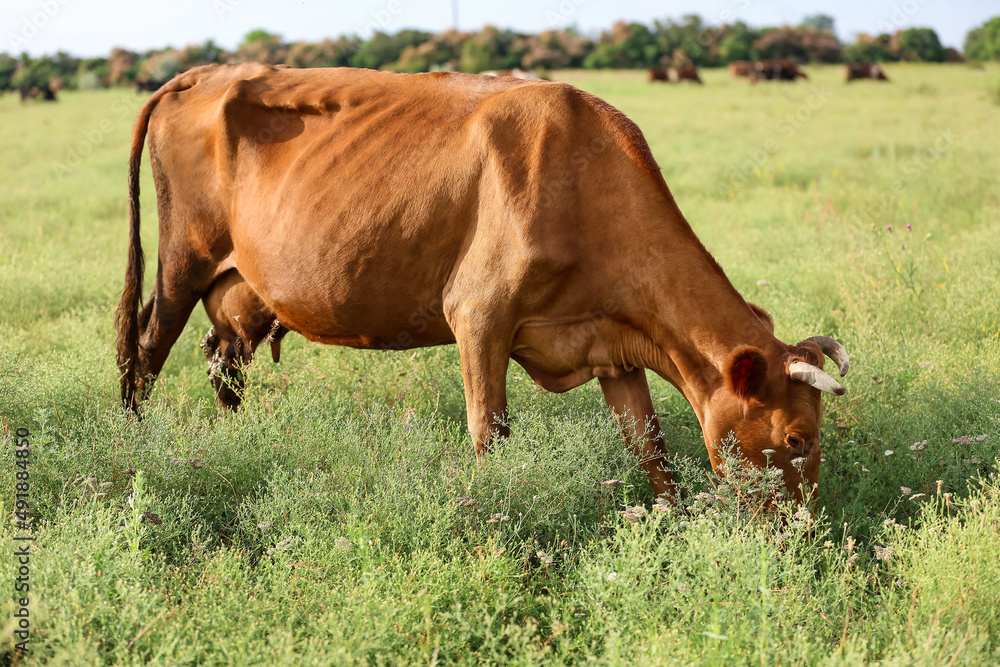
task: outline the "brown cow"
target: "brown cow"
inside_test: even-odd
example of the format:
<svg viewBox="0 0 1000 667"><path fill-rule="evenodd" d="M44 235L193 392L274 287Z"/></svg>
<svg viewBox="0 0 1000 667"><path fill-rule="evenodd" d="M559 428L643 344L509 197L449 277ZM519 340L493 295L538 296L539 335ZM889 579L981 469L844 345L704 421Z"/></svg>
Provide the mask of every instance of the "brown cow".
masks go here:
<svg viewBox="0 0 1000 667"><path fill-rule="evenodd" d="M21 103L34 99L40 99L44 101L57 101L56 92L50 85L46 84L41 86L26 86L19 89Z"/></svg>
<svg viewBox="0 0 1000 667"><path fill-rule="evenodd" d="M879 81L889 81L882 68L878 63L847 63L845 66L847 78L845 79L848 83L856 79L869 79Z"/></svg>
<svg viewBox="0 0 1000 667"><path fill-rule="evenodd" d="M164 85L164 81L160 81L150 78L143 78L141 79L136 79L132 85L137 92L154 92Z"/></svg>
<svg viewBox="0 0 1000 667"><path fill-rule="evenodd" d="M670 81L667 69L660 67L650 67L647 71L648 80L650 83L658 81L668 82Z"/></svg>
<svg viewBox="0 0 1000 667"><path fill-rule="evenodd" d="M808 76L798 68L797 64L789 60L761 60L754 62L749 77L751 84L761 80L795 81L798 77L808 79Z"/></svg>
<svg viewBox="0 0 1000 667"><path fill-rule="evenodd" d="M728 64L727 69L732 79L741 78L745 78L750 75L752 67L752 62L741 60L733 61Z"/></svg>
<svg viewBox="0 0 1000 667"><path fill-rule="evenodd" d="M703 83L699 76L697 67L692 64L687 64L671 68L668 72L669 79L671 83L679 83L686 80L701 84Z"/></svg>
<svg viewBox="0 0 1000 667"><path fill-rule="evenodd" d="M461 358L469 428L479 457L496 436L506 435L506 373L512 358L544 389L561 393L596 378L657 494L674 493L645 370L652 370L680 389L700 420L713 467L722 464L720 443L733 432L743 459L756 466L776 465L793 495L819 481L821 390L841 395L846 390L822 369L825 351L847 373L848 356L835 340L818 336L790 346L775 338L770 316L741 297L681 214L638 127L610 105L565 83L450 73L402 74L345 68L299 69L249 64L199 67L178 76L150 97L137 118L129 161L130 241L125 287L116 318L123 404L137 410L199 299L223 304L212 321L259 318L262 326L244 334L251 350L270 321L318 342L364 348L403 349L457 342ZM159 264L151 296L141 309L144 258L140 244L139 193L140 162L147 133L159 210Z"/></svg>

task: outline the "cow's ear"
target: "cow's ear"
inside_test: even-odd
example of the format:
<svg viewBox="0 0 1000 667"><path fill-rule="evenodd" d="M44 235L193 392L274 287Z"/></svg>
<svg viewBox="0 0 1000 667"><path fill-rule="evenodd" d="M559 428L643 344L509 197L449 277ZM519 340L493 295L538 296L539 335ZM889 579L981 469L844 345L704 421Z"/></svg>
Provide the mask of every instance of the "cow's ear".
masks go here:
<svg viewBox="0 0 1000 667"><path fill-rule="evenodd" d="M759 349L748 346L743 346L735 350L730 357L727 366L727 379L732 391L741 398L747 398L757 394L763 385L767 372L767 361Z"/></svg>

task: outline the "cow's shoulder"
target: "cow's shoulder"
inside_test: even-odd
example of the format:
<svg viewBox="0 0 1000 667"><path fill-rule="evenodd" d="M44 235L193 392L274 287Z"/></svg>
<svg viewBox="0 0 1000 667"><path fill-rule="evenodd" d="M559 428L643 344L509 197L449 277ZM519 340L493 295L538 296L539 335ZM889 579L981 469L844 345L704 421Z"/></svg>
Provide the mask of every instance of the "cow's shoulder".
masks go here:
<svg viewBox="0 0 1000 667"><path fill-rule="evenodd" d="M512 86L484 100L477 111L480 118L510 122L513 117L527 118L528 122L520 123L520 127L533 127L539 132L550 132L554 129L559 129L568 134L573 145L603 142L615 145L644 169L658 174L659 168L639 127L623 113L599 97L565 82L535 81L522 81L522 85Z"/></svg>

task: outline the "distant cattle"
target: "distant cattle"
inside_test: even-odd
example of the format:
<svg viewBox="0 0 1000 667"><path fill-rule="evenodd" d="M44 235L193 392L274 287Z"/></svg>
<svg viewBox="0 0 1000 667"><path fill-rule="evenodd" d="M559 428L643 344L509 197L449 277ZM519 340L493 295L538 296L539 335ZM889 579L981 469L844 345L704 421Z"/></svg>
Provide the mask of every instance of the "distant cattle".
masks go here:
<svg viewBox="0 0 1000 667"><path fill-rule="evenodd" d="M44 101L57 101L55 89L54 91L49 84L41 86L20 87L19 91L20 97L22 102L33 99L40 99Z"/></svg>
<svg viewBox="0 0 1000 667"><path fill-rule="evenodd" d="M512 69L498 70L493 70L481 72L481 74L489 76L508 77L525 80L540 79L539 75L529 71L524 70L517 68Z"/></svg>
<svg viewBox="0 0 1000 667"><path fill-rule="evenodd" d="M133 84L133 86L137 92L154 92L164 85L164 82L153 79L137 79Z"/></svg>
<svg viewBox="0 0 1000 667"><path fill-rule="evenodd" d="M653 82L659 81L668 82L670 81L667 69L660 67L651 67L647 69L648 81Z"/></svg>
<svg viewBox="0 0 1000 667"><path fill-rule="evenodd" d="M808 79L808 77L805 73L798 69L798 67L794 62L787 60L759 60L754 63L748 78L753 83L763 80L795 81L799 77Z"/></svg>
<svg viewBox="0 0 1000 667"><path fill-rule="evenodd" d="M671 83L679 83L686 80L701 84L703 83L699 76L697 67L691 64L687 64L672 68L668 72L668 76Z"/></svg>
<svg viewBox="0 0 1000 667"><path fill-rule="evenodd" d="M740 60L736 61L733 61L728 64L728 70L731 77L735 79L738 78L745 78L749 76L752 68L752 63L744 60Z"/></svg>
<svg viewBox="0 0 1000 667"><path fill-rule="evenodd" d="M845 65L847 77L845 81L850 82L857 79L869 79L879 81L889 81L882 68L878 63L849 63Z"/></svg>
<svg viewBox="0 0 1000 667"><path fill-rule="evenodd" d="M128 167L129 249L126 282L116 319L123 402L131 410L148 392L200 299L215 327L203 346L215 369L230 377L238 396L219 391L220 404L239 397L240 369L255 347L269 341L274 354L283 327L317 342L365 349L411 349L457 342L467 406L468 425L478 456L507 433L507 373L510 360L520 364L539 387L562 393L596 378L656 495L675 492L646 375L647 368L679 388L700 422L712 467L725 472L724 442L734 442L743 463L773 468L795 499L818 483L823 392L841 395L847 390L822 369L825 354L847 373L848 353L833 338L814 336L788 345L774 336L774 322L766 312L743 299L683 217L639 128L601 99L563 83L453 73L401 74L351 68L286 69L261 64L195 67L154 93L142 108L133 131ZM143 306L144 266L139 215L140 163L147 135L159 213L154 289Z"/></svg>

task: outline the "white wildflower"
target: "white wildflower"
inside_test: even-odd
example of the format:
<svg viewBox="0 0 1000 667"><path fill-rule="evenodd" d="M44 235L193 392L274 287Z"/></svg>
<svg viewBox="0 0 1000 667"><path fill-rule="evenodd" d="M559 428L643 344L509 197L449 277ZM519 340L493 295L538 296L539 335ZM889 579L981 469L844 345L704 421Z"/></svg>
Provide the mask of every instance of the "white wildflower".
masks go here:
<svg viewBox="0 0 1000 667"><path fill-rule="evenodd" d="M539 559L547 565L553 564L553 557L547 554L543 551L539 550L536 554Z"/></svg>
<svg viewBox="0 0 1000 667"><path fill-rule="evenodd" d="M792 466L801 473L803 471L806 461L806 457L796 457L791 460Z"/></svg>
<svg viewBox="0 0 1000 667"><path fill-rule="evenodd" d="M893 547L889 546L880 546L876 545L874 548L875 554L876 559L884 561L888 561L892 555L893 551Z"/></svg>
<svg viewBox="0 0 1000 667"><path fill-rule="evenodd" d="M619 573L612 571L614 572L610 572L607 576L607 581L612 582L610 581L614 581L617 577Z"/></svg>
<svg viewBox="0 0 1000 667"><path fill-rule="evenodd" d="M647 513L645 506L636 506L632 507L626 506L625 510L621 512L622 516L631 523L638 523Z"/></svg>
<svg viewBox="0 0 1000 667"><path fill-rule="evenodd" d="M912 494L912 489L908 487L904 486L900 486L900 490L903 495L908 495Z"/></svg>
<svg viewBox="0 0 1000 667"><path fill-rule="evenodd" d="M765 456L771 456L775 454L776 450L768 448L769 449L763 449L762 452Z"/></svg>
<svg viewBox="0 0 1000 667"><path fill-rule="evenodd" d="M884 454L886 457L891 456L895 453L894 452L893 450L885 450Z"/></svg>
<svg viewBox="0 0 1000 667"><path fill-rule="evenodd" d="M909 498L909 500L914 501L917 499L927 496L923 493L917 493L912 495Z"/></svg>
<svg viewBox="0 0 1000 667"><path fill-rule="evenodd" d="M920 451L925 448L928 441L924 439L924 441L916 442L908 447L912 451Z"/></svg>

